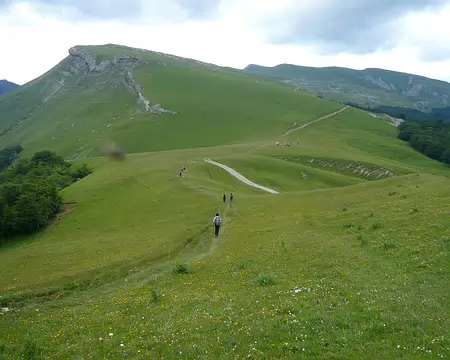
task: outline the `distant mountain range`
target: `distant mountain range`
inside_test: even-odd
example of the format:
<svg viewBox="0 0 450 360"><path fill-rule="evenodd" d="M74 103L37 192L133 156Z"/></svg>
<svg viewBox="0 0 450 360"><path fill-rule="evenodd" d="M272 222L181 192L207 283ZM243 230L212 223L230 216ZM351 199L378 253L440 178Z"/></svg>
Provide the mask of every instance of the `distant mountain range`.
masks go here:
<svg viewBox="0 0 450 360"><path fill-rule="evenodd" d="M19 87L19 85L8 81L6 80L0 80L0 96L18 87Z"/></svg>
<svg viewBox="0 0 450 360"><path fill-rule="evenodd" d="M438 109L450 107L450 83L443 81L435 80L416 75L379 69L372 69L358 70L336 67L317 68L283 64L272 67L265 67L257 65L250 65L244 69L245 72L291 85L296 89L309 91L325 99L343 103L353 103L359 106L374 109L379 108L396 109L396 113L401 113L403 107L407 113L410 109L417 110L412 112L420 117L422 113L433 114Z"/></svg>

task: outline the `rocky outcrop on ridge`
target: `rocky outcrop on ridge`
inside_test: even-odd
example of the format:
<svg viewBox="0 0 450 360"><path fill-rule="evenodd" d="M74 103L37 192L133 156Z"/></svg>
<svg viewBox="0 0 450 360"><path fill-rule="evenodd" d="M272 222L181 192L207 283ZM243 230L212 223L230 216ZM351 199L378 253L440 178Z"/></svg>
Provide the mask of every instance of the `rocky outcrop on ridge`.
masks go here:
<svg viewBox="0 0 450 360"><path fill-rule="evenodd" d="M117 56L110 60L104 60L98 65L95 58L79 47L76 46L69 49L69 53L74 60L71 65L70 71L76 73L83 69L87 68L87 72L100 74L110 70L116 66L120 66L126 69L126 74L124 80L126 85L129 90L137 94L139 100L145 108L146 112L152 115L160 115L166 113L175 115L176 112L164 109L160 104L152 104L149 99L145 98L143 94L143 89L133 77L132 70L138 65L141 60L139 57L135 56L125 55Z"/></svg>
<svg viewBox="0 0 450 360"><path fill-rule="evenodd" d="M81 49L77 47L73 47L69 49L69 54L76 59L81 60L82 64L87 66L89 72L101 73L109 69L114 65L116 65L120 63L125 64L135 65L140 59L138 57L125 55L116 57L111 60L105 60L98 64L96 63L96 59L86 52ZM79 65L78 63L74 66Z"/></svg>

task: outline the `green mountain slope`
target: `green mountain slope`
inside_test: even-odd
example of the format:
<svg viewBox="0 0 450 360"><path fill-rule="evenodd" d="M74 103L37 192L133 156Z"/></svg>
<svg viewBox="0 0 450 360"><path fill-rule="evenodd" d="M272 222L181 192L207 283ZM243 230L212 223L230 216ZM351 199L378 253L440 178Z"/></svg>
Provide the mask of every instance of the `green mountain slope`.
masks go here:
<svg viewBox="0 0 450 360"><path fill-rule="evenodd" d="M386 357L425 358L427 349L442 355L448 345L447 307L448 230L447 207L449 169L420 155L395 138L396 127L354 109L273 140L241 145L133 154L121 163L96 158L92 163L97 169L93 174L64 190L65 199L78 205L52 228L0 250L0 289L2 305L12 310L3 314L0 323L4 358L19 358L30 343L48 358L92 357L177 358L241 358L253 354L266 358L295 359L304 352L312 358L356 359ZM241 183L224 171L203 161L206 156L231 166L255 182L280 190L280 195L266 194ZM212 238L211 218L218 210L224 219L221 238ZM363 176L382 169L396 174L377 181ZM220 197L224 192L236 194L234 204L223 204ZM177 264L189 264L189 274L174 274ZM432 319L425 336L420 330L425 316ZM178 179L178 169L183 166L189 168L183 179ZM276 140L292 142L293 146L276 146ZM271 279L275 285L263 287L264 279Z"/></svg>
<svg viewBox="0 0 450 360"><path fill-rule="evenodd" d="M339 105L319 100L307 93L297 93L281 85L258 80L244 73L174 56L118 46L80 47L70 49L70 56L47 73L12 94L0 99L0 142L2 146L21 142L25 150L31 152L45 147L73 159L81 157L99 155L105 142L114 141L127 152L136 152L230 144L245 141L261 139L289 128L295 122L309 121L338 109Z"/></svg>
<svg viewBox="0 0 450 360"><path fill-rule="evenodd" d="M20 86L16 84L8 81L6 80L0 80L0 96L1 96L19 87Z"/></svg>
<svg viewBox="0 0 450 360"><path fill-rule="evenodd" d="M450 105L450 84L446 82L415 75L379 69L373 69L357 70L335 67L317 68L283 64L273 67L266 67L255 65L250 65L244 70L248 73L266 77L290 84L296 88L306 90L320 95L327 99L342 102L354 102L364 106L376 107L381 105L399 107L408 107L423 111L429 111L433 108L442 108Z"/></svg>
<svg viewBox="0 0 450 360"><path fill-rule="evenodd" d="M48 73L5 98L8 116L0 119L6 131L0 141L22 141L26 152L48 146L75 159L101 152L97 144L113 139L130 153L122 162L98 156L87 161L96 171L63 190L62 195L72 208L44 231L0 246L0 359L46 358L227 359L379 359L446 358L449 346L448 269L450 224L448 220L449 168L418 153L396 137L399 129L358 109L344 107L239 72L189 60L117 46L72 48L72 55ZM228 165L252 181L280 192L273 195L249 186L205 159ZM223 220L220 237L213 237L212 218L219 211ZM222 202L223 193L236 195L233 204ZM182 166L188 170L179 178Z"/></svg>

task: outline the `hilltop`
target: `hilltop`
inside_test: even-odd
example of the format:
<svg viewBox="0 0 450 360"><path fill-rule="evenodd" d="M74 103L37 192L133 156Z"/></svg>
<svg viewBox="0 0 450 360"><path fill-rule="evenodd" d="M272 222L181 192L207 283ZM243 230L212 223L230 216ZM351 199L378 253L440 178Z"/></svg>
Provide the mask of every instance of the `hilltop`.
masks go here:
<svg viewBox="0 0 450 360"><path fill-rule="evenodd" d="M266 138L275 132L282 132L298 121L307 121L340 108L336 104L321 101L311 94L294 92L284 86L252 77L242 72L171 55L114 45L99 46L77 46L70 49L68 57L50 71L10 95L0 98L0 144L7 145L21 143L26 152L47 148L72 159L99 155L105 143L114 141L128 153L234 144L245 141Z"/></svg>
<svg viewBox="0 0 450 360"><path fill-rule="evenodd" d="M296 88L312 92L332 101L345 102L352 102L362 106L374 108L383 106L398 107L402 108L406 107L427 113L434 109L448 107L450 103L450 83L443 81L435 80L416 75L372 68L361 70L355 70L346 68L334 67L319 68L299 66L287 64L282 64L274 67L265 67L257 65L250 65L245 69L247 73L265 77L291 85Z"/></svg>
<svg viewBox="0 0 450 360"><path fill-rule="evenodd" d="M20 86L16 84L8 81L6 80L0 80L0 96L1 96L15 89Z"/></svg>
<svg viewBox="0 0 450 360"><path fill-rule="evenodd" d="M52 205L43 197L37 202L35 188L48 192L33 180L48 173L52 181L68 181L54 199L64 198L65 206L50 225L41 231L0 242L0 359L82 358L87 359L300 359L409 359L448 358L449 338L448 276L450 223L448 219L449 167L424 156L396 137L400 131L387 120L260 77L190 59L114 45L73 47L67 58L39 78L0 99L0 146L22 144L6 150L10 162L44 149L54 150L70 162L46 152L37 156L26 179L26 161L16 161L6 188L0 183L0 195L9 198L0 204L4 214L21 222L39 214L33 208ZM102 156L102 144L112 141L127 153L121 162ZM218 211L223 220L219 237L213 237L212 218ZM69 169L86 162L88 166L83 178ZM42 168L42 158L57 160L54 168ZM16 200L19 182L29 195Z"/></svg>

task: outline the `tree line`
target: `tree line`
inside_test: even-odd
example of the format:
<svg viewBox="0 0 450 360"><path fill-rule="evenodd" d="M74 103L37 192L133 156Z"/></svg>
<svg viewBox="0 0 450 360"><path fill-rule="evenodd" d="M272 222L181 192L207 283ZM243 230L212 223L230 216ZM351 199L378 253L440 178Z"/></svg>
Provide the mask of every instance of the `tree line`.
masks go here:
<svg viewBox="0 0 450 360"><path fill-rule="evenodd" d="M409 143L414 148L428 157L445 163L450 165L450 124L440 120L437 121L422 121L416 122L406 121L399 126L399 131L398 138Z"/></svg>
<svg viewBox="0 0 450 360"><path fill-rule="evenodd" d="M448 164L450 164L450 121L450 107L438 109L434 109L430 114L426 114L418 110L403 108L398 108L386 106L375 108L366 107L352 102L345 103L350 106L371 112L379 112L393 116L405 120L399 127L398 138L409 143L414 149L435 160ZM440 120L435 120L437 116Z"/></svg>
<svg viewBox="0 0 450 360"><path fill-rule="evenodd" d="M366 106L353 102L345 102L344 104L367 111L380 114L386 114L396 118L400 118L404 120L413 121L420 121L424 120L431 121L443 120L447 122L450 121L450 107L436 108L432 108L430 112L425 112L415 109L403 107L399 107L387 106L382 105L375 107Z"/></svg>
<svg viewBox="0 0 450 360"><path fill-rule="evenodd" d="M0 150L0 172L9 167L22 151L23 149L20 144L15 146L12 146L6 147Z"/></svg>
<svg viewBox="0 0 450 360"><path fill-rule="evenodd" d="M0 173L0 245L17 235L32 233L45 228L54 217L60 212L63 200L60 194L60 190L70 185L76 181L90 174L92 170L85 164L75 168L61 157L50 151L37 152L29 159L18 160L11 166L12 162L20 151L15 151L11 149L19 150L19 146L0 150L1 163Z"/></svg>

